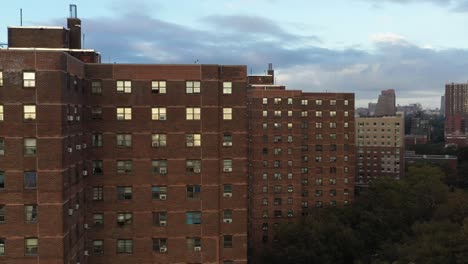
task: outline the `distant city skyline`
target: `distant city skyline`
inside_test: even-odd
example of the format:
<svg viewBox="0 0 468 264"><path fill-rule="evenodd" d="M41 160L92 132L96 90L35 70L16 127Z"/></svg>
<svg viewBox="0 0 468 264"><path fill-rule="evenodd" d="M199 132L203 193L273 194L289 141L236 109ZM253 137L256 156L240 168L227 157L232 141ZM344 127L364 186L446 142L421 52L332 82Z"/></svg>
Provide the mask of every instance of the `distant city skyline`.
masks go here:
<svg viewBox="0 0 468 264"><path fill-rule="evenodd" d="M246 64L253 73L263 73L268 63L272 62L277 73L276 81L292 89L322 92L356 92L356 106L367 106L367 102L376 102L378 91L395 88L397 104L421 103L424 107L439 108L446 83L468 81L468 67L465 62L468 58L468 35L464 25L468 24L468 0L439 1L435 0L388 0L380 1L364 0L296 1L261 0L191 1L147 1L143 0L127 1L94 1L84 0L73 3L78 5L78 15L83 21L83 31L85 35L85 46L103 52L103 62L132 63L136 62L155 63L199 63ZM7 43L6 26L20 24L19 8L23 8L23 25L63 25L64 17L68 16L68 2L53 0L36 2L18 0L3 3L0 25L0 43Z"/></svg>

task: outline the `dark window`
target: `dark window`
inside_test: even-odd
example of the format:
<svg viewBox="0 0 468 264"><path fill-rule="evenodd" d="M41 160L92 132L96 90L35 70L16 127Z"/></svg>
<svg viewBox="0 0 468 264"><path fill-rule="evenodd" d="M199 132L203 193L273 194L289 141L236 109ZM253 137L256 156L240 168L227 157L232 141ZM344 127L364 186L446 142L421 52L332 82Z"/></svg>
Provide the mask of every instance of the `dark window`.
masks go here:
<svg viewBox="0 0 468 264"><path fill-rule="evenodd" d="M27 171L29 172L24 172L24 188L27 189L36 189L37 187L37 172L33 171Z"/></svg>

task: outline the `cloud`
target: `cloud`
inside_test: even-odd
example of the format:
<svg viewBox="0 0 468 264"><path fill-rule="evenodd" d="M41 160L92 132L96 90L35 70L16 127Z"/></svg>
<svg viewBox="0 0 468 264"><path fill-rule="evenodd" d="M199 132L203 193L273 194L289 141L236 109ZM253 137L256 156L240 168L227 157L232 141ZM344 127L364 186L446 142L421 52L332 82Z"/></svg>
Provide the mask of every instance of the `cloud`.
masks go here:
<svg viewBox="0 0 468 264"><path fill-rule="evenodd" d="M399 44L406 44L407 42L406 38L401 35L400 35L393 33L377 33L379 34L375 34L370 37L371 41L378 44L380 43L396 45Z"/></svg>
<svg viewBox="0 0 468 264"><path fill-rule="evenodd" d="M357 0L360 1L366 1L372 3L374 7L379 8L381 8L383 3L404 4L416 4L420 3L423 4L427 3L436 5L437 6L449 9L450 11L457 12L468 12L468 0Z"/></svg>

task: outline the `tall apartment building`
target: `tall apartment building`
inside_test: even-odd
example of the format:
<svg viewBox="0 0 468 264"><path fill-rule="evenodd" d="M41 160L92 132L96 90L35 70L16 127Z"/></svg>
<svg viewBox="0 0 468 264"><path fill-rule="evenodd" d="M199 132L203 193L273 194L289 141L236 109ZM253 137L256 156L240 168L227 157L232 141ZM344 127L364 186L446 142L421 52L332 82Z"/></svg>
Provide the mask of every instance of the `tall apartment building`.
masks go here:
<svg viewBox="0 0 468 264"><path fill-rule="evenodd" d="M375 116L394 116L396 113L396 101L395 92L393 89L389 89L381 92L381 96L380 94L377 102L375 112Z"/></svg>
<svg viewBox="0 0 468 264"><path fill-rule="evenodd" d="M247 145L246 66L202 65L151 65L99 64L99 54L91 50L82 50L80 44L79 19L73 16L69 19L69 28L53 27L9 27L9 47L0 51L0 263L117 263L247 263Z"/></svg>
<svg viewBox="0 0 468 264"><path fill-rule="evenodd" d="M248 76L250 87L248 93L249 133L249 208L250 212L249 227L249 243L253 257L260 255L263 246L274 241L274 226L285 221L290 221L304 215L318 207L345 205L353 200L355 160L354 137L354 94L344 93L310 93L297 90L286 90L284 86L276 85L267 81L262 84L259 76ZM270 65L269 77L274 75Z"/></svg>
<svg viewBox="0 0 468 264"><path fill-rule="evenodd" d="M399 179L404 175L404 117L403 113L398 112L396 116L372 117L356 117L356 148L357 152L356 181L357 185L365 186L374 179L384 176Z"/></svg>
<svg viewBox="0 0 468 264"><path fill-rule="evenodd" d="M466 122L468 122L468 83L452 83L446 84L445 91L445 144L453 144L461 146L465 146L468 144L467 139L468 130Z"/></svg>

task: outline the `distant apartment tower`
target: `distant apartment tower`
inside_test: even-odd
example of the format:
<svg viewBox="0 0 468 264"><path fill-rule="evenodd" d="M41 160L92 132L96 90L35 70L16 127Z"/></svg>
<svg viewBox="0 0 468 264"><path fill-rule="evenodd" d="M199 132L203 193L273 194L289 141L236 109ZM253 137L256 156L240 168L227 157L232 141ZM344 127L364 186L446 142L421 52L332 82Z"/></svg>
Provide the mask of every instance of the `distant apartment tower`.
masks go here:
<svg viewBox="0 0 468 264"><path fill-rule="evenodd" d="M460 146L464 146L468 144L467 139L467 135L468 131L466 122L468 121L468 83L451 83L445 85L445 144L454 144Z"/></svg>
<svg viewBox="0 0 468 264"><path fill-rule="evenodd" d="M398 112L397 116L373 117L357 117L355 121L356 125L356 157L357 161L356 172L356 184L366 186L373 180L383 176L398 179L404 175L404 118L402 113Z"/></svg>
<svg viewBox="0 0 468 264"><path fill-rule="evenodd" d="M286 90L284 86L276 85L267 81L262 83L263 76L248 76L249 88L247 95L249 120L249 212L249 246L254 257L258 257L264 245L275 241L274 227L280 223L306 215L311 211L321 207L346 205L353 200L355 169L354 130L354 93L311 93L298 90Z"/></svg>
<svg viewBox="0 0 468 264"><path fill-rule="evenodd" d="M441 115L445 115L445 96L441 96L441 100L440 113Z"/></svg>
<svg viewBox="0 0 468 264"><path fill-rule="evenodd" d="M0 51L0 263L23 263L85 263L247 263L247 145L246 66L208 65L174 65L100 64L99 53L81 49L78 18L71 16L68 29L57 27L9 27L9 47Z"/></svg>
<svg viewBox="0 0 468 264"><path fill-rule="evenodd" d="M396 112L396 103L395 92L392 88L388 90L383 90L379 96L375 111L375 116L395 116Z"/></svg>

